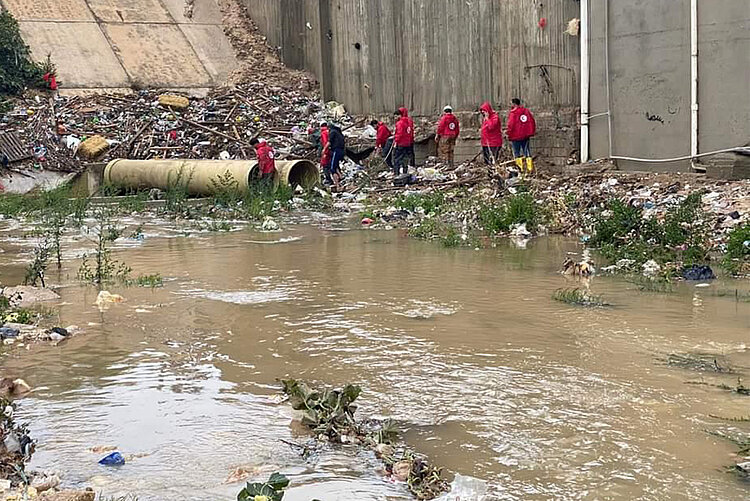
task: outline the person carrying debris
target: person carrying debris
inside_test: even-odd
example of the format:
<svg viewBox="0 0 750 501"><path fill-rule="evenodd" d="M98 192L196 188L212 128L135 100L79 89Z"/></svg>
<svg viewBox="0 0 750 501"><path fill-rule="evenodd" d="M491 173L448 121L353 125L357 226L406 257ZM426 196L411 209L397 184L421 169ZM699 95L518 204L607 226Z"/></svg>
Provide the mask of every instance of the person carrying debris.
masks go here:
<svg viewBox="0 0 750 501"><path fill-rule="evenodd" d="M394 172L397 177L400 173L403 162L408 158L406 165L403 164L404 174L408 173L408 167L415 164L414 157L414 125L412 119L409 117L407 108L401 106L394 114L397 119L394 138L395 150Z"/></svg>
<svg viewBox="0 0 750 501"><path fill-rule="evenodd" d="M329 168L329 172L335 187L336 191L339 191L339 185L341 178L341 170L340 163L346 154L345 138L341 129L336 123L329 123L329 148L331 152L331 159Z"/></svg>
<svg viewBox="0 0 750 501"><path fill-rule="evenodd" d="M273 180L276 172L275 165L275 154L273 148L264 140L256 138L252 138L250 141L250 145L254 147L258 160L258 178L262 187L268 187L272 186Z"/></svg>
<svg viewBox="0 0 750 501"><path fill-rule="evenodd" d="M384 122L381 122L374 120L369 124L376 129L376 140L375 147L380 153L386 165L393 171L393 138L390 130Z"/></svg>
<svg viewBox="0 0 750 501"><path fill-rule="evenodd" d="M530 138L535 135L536 127L534 116L529 110L522 106L519 98L512 98L512 107L508 118L507 129L507 138L511 141L515 161L521 173L524 173L524 166L529 174L534 170L530 146Z"/></svg>
<svg viewBox="0 0 750 501"><path fill-rule="evenodd" d="M483 116L483 120L481 128L481 143L484 160L487 165L492 165L496 163L498 159L503 140L502 133L502 123L500 117L492 107L489 102L484 102L480 107L480 111Z"/></svg>
<svg viewBox="0 0 750 501"><path fill-rule="evenodd" d="M331 160L331 151L329 145L329 140L330 134L327 122L322 122L320 125L320 134L319 138L321 149L321 161L320 159L321 170L324 174L327 182L332 184L332 180L330 176L329 167Z"/></svg>
<svg viewBox="0 0 750 501"><path fill-rule="evenodd" d="M459 122L452 111L452 107L448 105L443 108L444 113L437 127L437 133L435 137L437 143L439 158L442 160L447 161L449 166L453 168L454 162L454 151L457 138L460 132L460 127Z"/></svg>

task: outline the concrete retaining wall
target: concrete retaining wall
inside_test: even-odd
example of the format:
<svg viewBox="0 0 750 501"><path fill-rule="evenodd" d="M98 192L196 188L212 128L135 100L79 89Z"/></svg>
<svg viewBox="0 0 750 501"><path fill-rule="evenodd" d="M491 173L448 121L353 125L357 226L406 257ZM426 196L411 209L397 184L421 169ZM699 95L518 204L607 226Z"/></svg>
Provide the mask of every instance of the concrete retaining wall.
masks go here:
<svg viewBox="0 0 750 501"><path fill-rule="evenodd" d="M541 118L538 142L560 155L550 159L557 163L565 161L572 150L577 150L577 107L579 103L579 38L564 33L570 20L579 16L579 0L442 0L244 0L250 14L287 65L312 71L320 81L324 97L342 102L351 113L383 115L405 104L416 115L435 115L449 102L456 110L474 110L486 99L506 111L511 97L520 97Z"/></svg>
<svg viewBox="0 0 750 501"><path fill-rule="evenodd" d="M591 114L607 111L605 68L605 29L609 30L610 89L613 126L613 150L615 155L652 158L668 158L690 155L691 89L690 0L655 1L651 0L593 0L591 7L592 23ZM743 145L750 140L750 0L699 0L699 149L704 152ZM592 120L591 129L592 158L608 157L609 137L606 115ZM622 161L617 163L622 169L690 171L690 161L667 164L647 164ZM609 1L609 20L604 17L605 1Z"/></svg>

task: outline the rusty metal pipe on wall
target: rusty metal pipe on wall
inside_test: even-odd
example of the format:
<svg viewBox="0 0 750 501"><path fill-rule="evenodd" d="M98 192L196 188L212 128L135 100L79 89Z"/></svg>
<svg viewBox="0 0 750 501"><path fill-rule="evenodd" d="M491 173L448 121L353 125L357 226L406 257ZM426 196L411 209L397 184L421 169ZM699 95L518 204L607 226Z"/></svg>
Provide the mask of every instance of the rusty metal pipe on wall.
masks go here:
<svg viewBox="0 0 750 501"><path fill-rule="evenodd" d="M166 190L178 184L185 187L189 195L212 195L216 190L216 185L224 183L235 184L240 191L247 191L257 174L257 160L197 160L185 159L139 160L117 159L109 162L105 168L103 179L105 184L136 190L156 188ZM313 188L319 181L319 174L317 166L309 160L296 160L280 161L276 160L277 173L275 182L293 187L300 186L305 189Z"/></svg>

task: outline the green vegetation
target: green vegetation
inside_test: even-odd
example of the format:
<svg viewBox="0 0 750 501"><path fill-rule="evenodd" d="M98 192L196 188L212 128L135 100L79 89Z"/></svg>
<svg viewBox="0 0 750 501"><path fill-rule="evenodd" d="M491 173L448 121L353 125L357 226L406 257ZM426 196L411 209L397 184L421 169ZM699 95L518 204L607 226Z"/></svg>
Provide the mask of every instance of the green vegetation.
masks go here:
<svg viewBox="0 0 750 501"><path fill-rule="evenodd" d="M27 265L24 281L25 285L37 286L40 282L42 287L46 287L44 278L48 263L51 246L48 235L41 235L33 251L33 261Z"/></svg>
<svg viewBox="0 0 750 501"><path fill-rule="evenodd" d="M45 64L32 61L30 48L26 45L21 36L18 23L9 11L3 10L0 14L0 95L17 95L27 87L40 87L44 85L43 77L45 73L50 72L54 73L54 68L48 60Z"/></svg>
<svg viewBox="0 0 750 501"><path fill-rule="evenodd" d="M0 294L0 325L7 322L25 324L32 324L39 317L38 313L26 308L19 308L12 305L13 301L19 298L12 296L10 297Z"/></svg>
<svg viewBox="0 0 750 501"><path fill-rule="evenodd" d="M735 275L750 273L750 224L746 224L735 227L729 234L727 243L726 253L722 261L722 267L728 272Z"/></svg>
<svg viewBox="0 0 750 501"><path fill-rule="evenodd" d="M335 390L325 389L321 391L314 391L305 384L295 380L282 380L283 392L288 395L290 404L294 410L302 411L302 423L308 426L317 434L323 434L332 439L348 434L356 434L356 423L354 419L354 412L357 407L352 405L361 392L361 388L354 385L347 385L341 390Z"/></svg>
<svg viewBox="0 0 750 501"><path fill-rule="evenodd" d="M707 261L709 252L708 225L702 218L701 205L702 193L697 192L690 195L677 206L667 211L663 221L644 218L642 209L629 206L618 200L613 200L608 203L605 210L595 221L590 244L598 249L608 259L615 261L622 259L632 259L638 266L651 259L662 265L671 262L679 262L685 265L700 264Z"/></svg>
<svg viewBox="0 0 750 501"><path fill-rule="evenodd" d="M673 283L669 278L661 277L650 277L642 275L633 275L627 279L627 281L637 286L641 292L649 292L665 294L673 293L675 291Z"/></svg>
<svg viewBox="0 0 750 501"><path fill-rule="evenodd" d="M241 490L237 497L237 501L281 501L284 495L283 491L290 483L289 479L285 476L277 472L272 474L266 482L260 483L247 483L246 487Z"/></svg>
<svg viewBox="0 0 750 501"><path fill-rule="evenodd" d="M499 203L483 205L478 211L478 222L485 232L491 235L495 235L508 232L514 225L525 224L527 229L532 232L536 231L547 219L547 212L536 203L531 193L520 193L503 198Z"/></svg>
<svg viewBox="0 0 750 501"><path fill-rule="evenodd" d="M160 274L156 273L151 275L139 275L136 279L127 281L126 284L131 286L146 287L155 288L163 286L163 280Z"/></svg>
<svg viewBox="0 0 750 501"><path fill-rule="evenodd" d="M576 288L574 289L558 289L553 293L552 298L557 301L563 302L567 304L588 307L595 307L608 306L608 304L602 300L602 296L592 294L589 292Z"/></svg>
<svg viewBox="0 0 750 501"><path fill-rule="evenodd" d="M118 226L115 219L116 209L111 207L101 206L94 211L96 222L95 226L86 228L86 233L92 235L95 245L93 265L89 262L89 255L85 254L77 275L79 279L93 284L100 287L105 284L116 280L127 282L131 269L124 264L112 258L110 245L123 234L123 228Z"/></svg>
<svg viewBox="0 0 750 501"><path fill-rule="evenodd" d="M292 409L302 411L302 422L314 432L317 438L337 443L346 443L369 446L384 463L387 471L396 478L407 483L408 490L418 499L433 499L450 489L447 483L442 477L442 470L431 465L425 457L419 455L405 447L396 445L398 435L391 421L380 422L375 420L358 421L353 417L356 409L354 402L362 392L358 386L349 384L338 390L323 389L318 391L294 379L282 381L284 393L288 395Z"/></svg>
<svg viewBox="0 0 750 501"><path fill-rule="evenodd" d="M429 193L404 195L400 194L394 199L394 207L411 212L422 212L426 215L440 213L446 203L445 195L441 192L438 191Z"/></svg>

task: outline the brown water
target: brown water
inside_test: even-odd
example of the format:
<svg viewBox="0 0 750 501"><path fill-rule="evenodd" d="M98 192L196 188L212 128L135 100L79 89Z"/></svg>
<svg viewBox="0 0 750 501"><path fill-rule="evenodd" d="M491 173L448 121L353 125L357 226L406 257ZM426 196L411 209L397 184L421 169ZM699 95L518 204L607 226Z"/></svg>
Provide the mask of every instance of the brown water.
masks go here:
<svg viewBox="0 0 750 501"><path fill-rule="evenodd" d="M279 439L305 441L291 426L289 406L276 403L278 378L289 376L337 386L350 381L363 386L360 415L395 417L408 443L451 472L487 479L499 499L748 499L750 486L723 470L734 461L734 446L704 431L743 429L708 415L750 415L750 398L687 381L736 383L736 376L704 374L667 366L661 359L673 352L706 352L722 355L743 374L750 374L750 304L715 295L721 288L747 287L747 283L717 282L706 288L683 283L674 295L643 293L617 278L595 277L589 285L615 306L604 309L580 309L551 300L555 288L581 285L555 272L568 252L581 252L577 243L558 238L536 238L524 250L508 245L486 250L449 249L409 239L399 232L343 231L347 224L322 220L316 225L288 225L279 233L236 232L185 236L148 226L144 243L124 241L115 256L133 266L134 274L159 272L167 279L163 289L112 288L128 300L102 313L93 305L97 291L74 284L77 260L66 261L64 270L49 281L63 284L60 325L78 324L86 332L59 346L35 346L4 359L5 373L24 378L39 389L19 407L39 442L31 467L63 471L68 484L91 485L109 495L132 492L144 500L232 500L242 484L222 483L236 465L257 466L259 479L278 469L291 477L293 486L285 501L409 499L402 487L386 482L376 472L378 462L368 453L336 446L305 460ZM124 454L148 454L118 468L101 467L89 447L116 444ZM1 271L5 284L21 277L19 241L4 238Z"/></svg>

